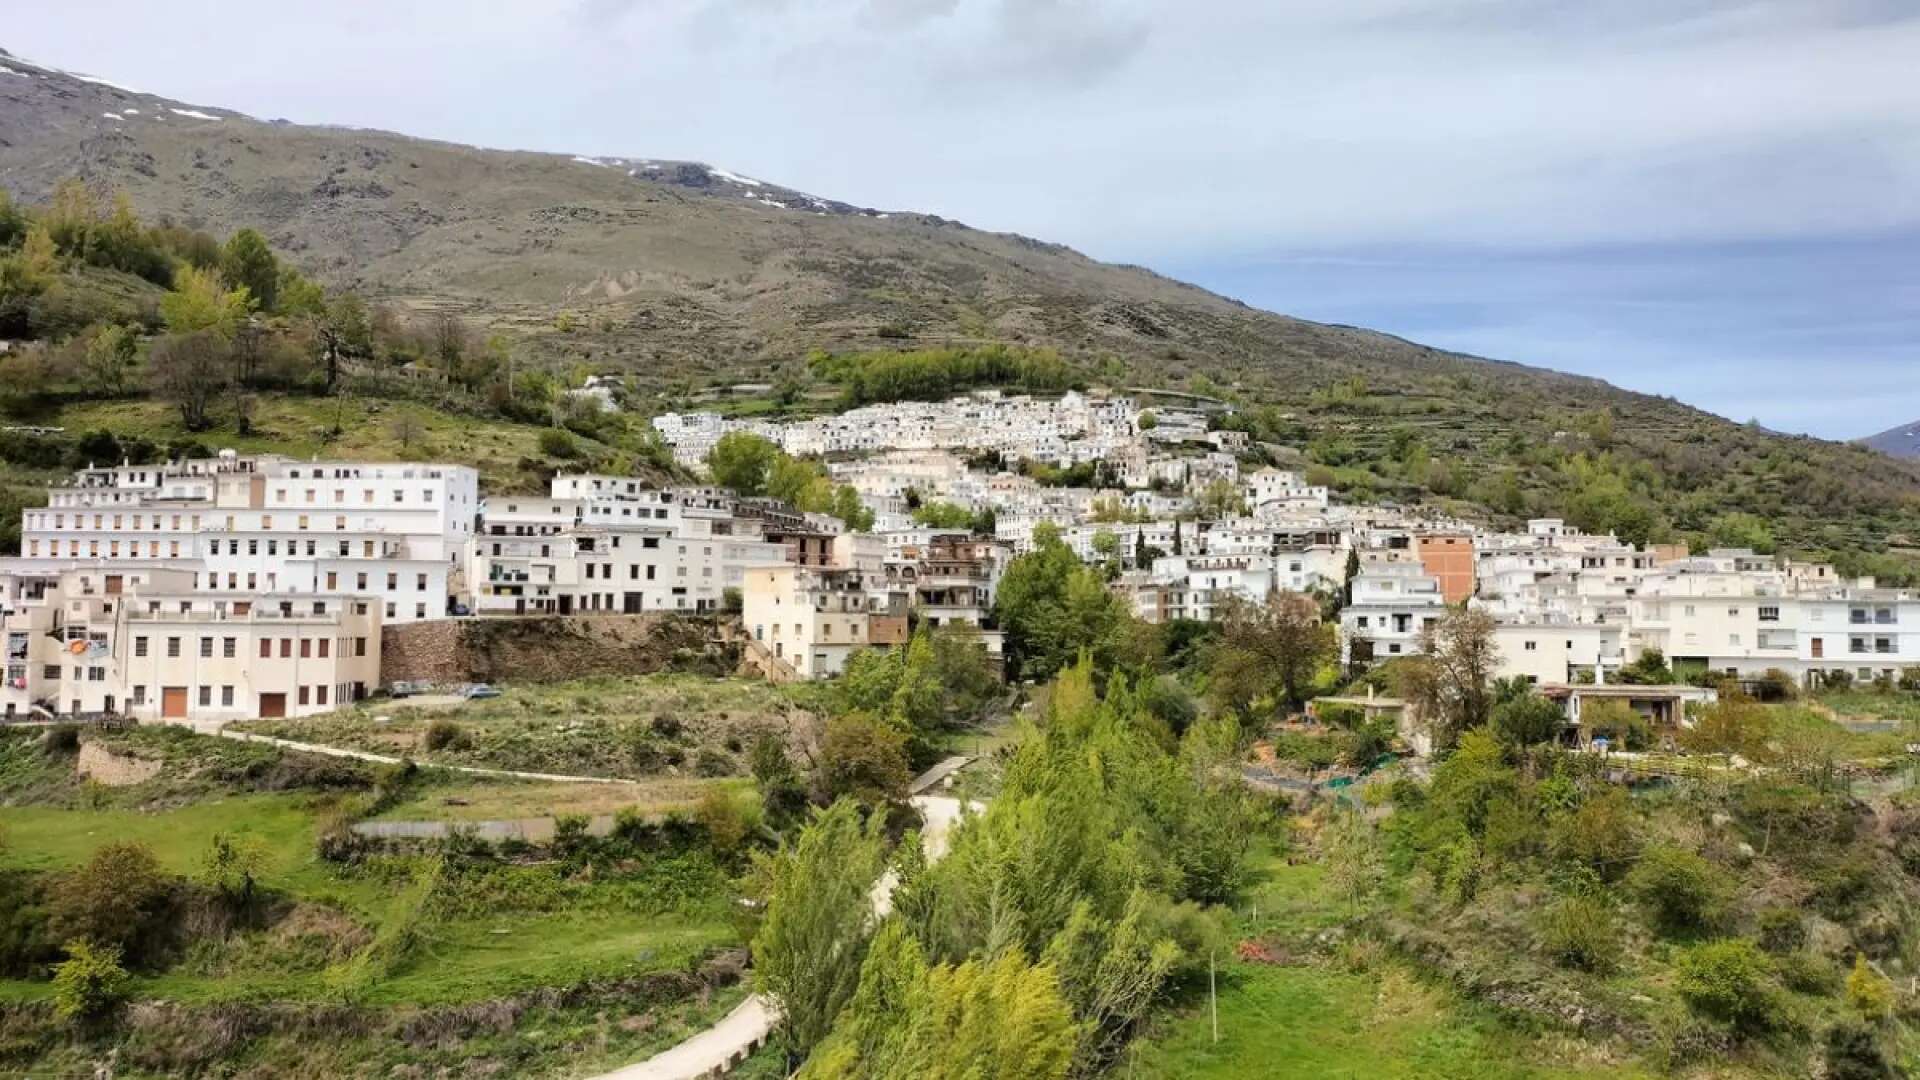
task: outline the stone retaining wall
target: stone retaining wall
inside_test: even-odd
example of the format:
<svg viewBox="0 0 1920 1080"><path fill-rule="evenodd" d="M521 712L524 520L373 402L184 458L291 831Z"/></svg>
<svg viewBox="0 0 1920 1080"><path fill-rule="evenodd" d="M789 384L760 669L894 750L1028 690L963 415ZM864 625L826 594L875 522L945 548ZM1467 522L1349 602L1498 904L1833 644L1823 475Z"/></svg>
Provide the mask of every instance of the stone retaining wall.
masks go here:
<svg viewBox="0 0 1920 1080"><path fill-rule="evenodd" d="M594 615L448 619L398 625L382 629L382 685L403 681L443 684L507 681L554 681L586 676L684 671L729 675L740 665L739 636L722 616L638 615Z"/></svg>

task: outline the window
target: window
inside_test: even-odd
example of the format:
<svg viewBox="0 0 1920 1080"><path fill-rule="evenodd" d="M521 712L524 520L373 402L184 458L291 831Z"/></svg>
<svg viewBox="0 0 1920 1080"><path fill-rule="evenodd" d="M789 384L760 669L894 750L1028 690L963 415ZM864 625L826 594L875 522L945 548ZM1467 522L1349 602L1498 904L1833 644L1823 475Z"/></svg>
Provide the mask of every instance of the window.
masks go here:
<svg viewBox="0 0 1920 1080"><path fill-rule="evenodd" d="M181 654L181 642L179 637L171 637L167 638L166 656L170 658L178 658Z"/></svg>
<svg viewBox="0 0 1920 1080"><path fill-rule="evenodd" d="M280 647L279 654L281 658L290 658L292 654L292 638L282 638L280 641Z"/></svg>
<svg viewBox="0 0 1920 1080"><path fill-rule="evenodd" d="M222 640L222 654L223 658L235 658L237 655L237 639L233 637L224 637Z"/></svg>
<svg viewBox="0 0 1920 1080"><path fill-rule="evenodd" d="M134 639L134 656L142 658L148 656L148 638L144 636L139 636Z"/></svg>
<svg viewBox="0 0 1920 1080"><path fill-rule="evenodd" d="M209 685L202 685L198 687L198 704L202 707L210 707L212 703L212 687Z"/></svg>
<svg viewBox="0 0 1920 1080"><path fill-rule="evenodd" d="M1758 615L1759 621L1766 622L1778 622L1780 618L1780 609L1776 606L1763 606L1758 609Z"/></svg>
<svg viewBox="0 0 1920 1080"><path fill-rule="evenodd" d="M329 657L330 651L330 639L318 639L317 649L318 657L324 659Z"/></svg>
<svg viewBox="0 0 1920 1080"><path fill-rule="evenodd" d="M211 658L213 655L213 638L209 636L201 636L199 643L200 658Z"/></svg>
<svg viewBox="0 0 1920 1080"><path fill-rule="evenodd" d="M355 657L366 657L367 640L364 636L355 638Z"/></svg>
<svg viewBox="0 0 1920 1080"><path fill-rule="evenodd" d="M144 705L146 698L146 686L142 684L136 684L131 689L131 703L137 706Z"/></svg>
<svg viewBox="0 0 1920 1080"><path fill-rule="evenodd" d="M305 685L298 686L298 704L302 706L308 705L310 700L310 694L309 687Z"/></svg>
<svg viewBox="0 0 1920 1080"><path fill-rule="evenodd" d="M272 639L262 637L259 642L259 658L270 658L272 654Z"/></svg>
<svg viewBox="0 0 1920 1080"><path fill-rule="evenodd" d="M231 685L223 685L221 688L221 700L220 704L224 707L232 707L234 703L234 694L235 688Z"/></svg>
<svg viewBox="0 0 1920 1080"><path fill-rule="evenodd" d="M310 658L312 654L312 639L302 638L300 641L299 654L301 658Z"/></svg>
<svg viewBox="0 0 1920 1080"><path fill-rule="evenodd" d="M323 706L328 705L329 689L325 684L315 687L316 704Z"/></svg>
<svg viewBox="0 0 1920 1080"><path fill-rule="evenodd" d="M1537 642L1529 640L1524 643L1524 650L1530 652L1537 651Z"/></svg>

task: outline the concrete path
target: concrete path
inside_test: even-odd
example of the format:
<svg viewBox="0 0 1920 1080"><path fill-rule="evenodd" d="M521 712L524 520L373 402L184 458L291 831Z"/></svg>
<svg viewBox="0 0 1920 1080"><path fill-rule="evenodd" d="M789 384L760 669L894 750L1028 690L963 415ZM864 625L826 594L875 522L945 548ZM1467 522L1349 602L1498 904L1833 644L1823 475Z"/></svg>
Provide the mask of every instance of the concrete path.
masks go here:
<svg viewBox="0 0 1920 1080"><path fill-rule="evenodd" d="M233 740L265 744L296 751L383 764L398 764L402 759L396 756L233 731L222 728L209 733ZM441 764L414 759L416 765L473 775L526 780L569 783L639 784L631 779L555 774Z"/></svg>
<svg viewBox="0 0 1920 1080"><path fill-rule="evenodd" d="M595 1077L590 1080L692 1080L725 1074L766 1042L777 1023L777 1014L769 1001L760 995L752 995L715 1025L646 1061ZM930 861L946 854L948 834L964 813L961 801L950 797L922 796L911 799L926 820L921 841ZM895 879L891 870L875 885L873 899L876 915L884 917L889 911ZM976 802L970 809L977 811L982 807Z"/></svg>

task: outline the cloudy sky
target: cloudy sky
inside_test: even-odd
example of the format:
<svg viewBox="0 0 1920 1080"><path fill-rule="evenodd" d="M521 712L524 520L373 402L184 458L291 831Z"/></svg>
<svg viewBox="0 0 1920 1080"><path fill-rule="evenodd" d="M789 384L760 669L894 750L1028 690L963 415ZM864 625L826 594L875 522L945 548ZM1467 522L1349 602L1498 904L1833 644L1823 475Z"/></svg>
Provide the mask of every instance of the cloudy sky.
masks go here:
<svg viewBox="0 0 1920 1080"><path fill-rule="evenodd" d="M919 210L1071 244L1103 259L1142 263L1280 312L1370 326L1485 355L1586 373L1776 427L1844 439L1920 418L1920 4L1910 0L854 0L358 0L268 7L225 0L67 0L12 9L1 45L31 59L258 116L381 127L475 144L591 154L691 158L859 205Z"/></svg>

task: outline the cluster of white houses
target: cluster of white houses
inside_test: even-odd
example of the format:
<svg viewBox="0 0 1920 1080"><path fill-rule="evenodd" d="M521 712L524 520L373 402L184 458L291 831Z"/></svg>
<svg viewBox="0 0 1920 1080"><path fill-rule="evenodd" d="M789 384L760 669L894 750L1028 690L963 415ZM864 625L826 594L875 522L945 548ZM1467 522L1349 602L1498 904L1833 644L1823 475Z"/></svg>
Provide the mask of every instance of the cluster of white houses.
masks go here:
<svg viewBox="0 0 1920 1080"><path fill-rule="evenodd" d="M1743 552L1640 548L1543 519L1514 534L1392 507L1338 505L1297 471L1241 468L1235 440L1173 409L1149 426L1131 399L1069 395L1051 401L983 394L937 404L888 406L767 429L794 453L832 454L828 467L877 514L873 533L847 533L837 520L709 487L654 487L632 477L556 476L545 495L482 494L475 469L454 464L314 462L224 452L214 459L83 469L23 514L20 556L0 560L0 623L7 649L0 704L6 715L101 713L204 721L325 711L380 687L381 630L424 620L590 613L705 613L736 607L762 664L805 679L836 674L856 650L905 640L910 612L927 624L972 626L997 654L993 599L1003 572L1047 524L1084 560L1109 566L1114 587L1146 621L1215 618L1230 596L1257 600L1276 590L1340 592L1342 657L1355 664L1413 654L1450 605L1473 604L1496 617L1503 672L1550 686L1601 683L1648 648L1661 650L1678 668L1756 676L1777 669L1803 681L1834 671L1871 680L1920 663L1920 595L1841 579L1829 568ZM960 451L985 450L1063 463L1104 460L1112 489L1054 487L1004 469L972 469ZM696 413L657 421L678 450L692 455L741 423ZM913 509L934 500L964 509L992 533L916 525Z"/></svg>

